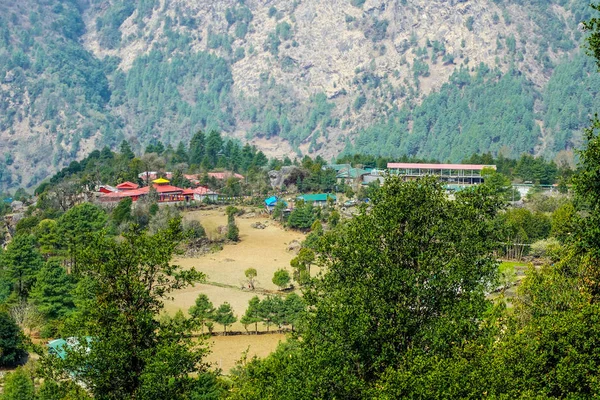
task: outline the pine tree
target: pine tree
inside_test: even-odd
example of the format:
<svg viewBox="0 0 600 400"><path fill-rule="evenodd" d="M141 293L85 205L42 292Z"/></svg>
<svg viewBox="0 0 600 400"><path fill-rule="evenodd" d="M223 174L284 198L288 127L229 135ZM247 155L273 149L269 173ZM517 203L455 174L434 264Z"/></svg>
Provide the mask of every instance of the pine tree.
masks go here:
<svg viewBox="0 0 600 400"><path fill-rule="evenodd" d="M212 303L205 294L200 294L195 301L195 305L191 307L188 311L193 320L200 325L203 333L204 326L208 320L212 319L215 309Z"/></svg>
<svg viewBox="0 0 600 400"><path fill-rule="evenodd" d="M245 327L250 324L255 323L255 333L258 334L258 329L257 324L262 320L260 316L260 300L258 296L254 296L249 302L248 307L244 315L240 320L240 321Z"/></svg>
<svg viewBox="0 0 600 400"><path fill-rule="evenodd" d="M41 269L43 262L41 255L35 246L35 240L33 236L29 235L17 235L8 246L6 251L3 256L3 260L6 267L7 275L14 285L14 290L20 299L26 299L32 286L35 282L37 272Z"/></svg>
<svg viewBox="0 0 600 400"><path fill-rule="evenodd" d="M64 268L57 261L48 261L37 274L37 279L35 284L32 288L29 297L30 301L47 320L52 320L64 317L67 314L74 308L72 293L74 289L74 285Z"/></svg>
<svg viewBox="0 0 600 400"><path fill-rule="evenodd" d="M237 319L234 315L231 306L228 302L224 302L226 303L221 304L214 314L213 319L216 322L224 326L224 334L226 335L227 331L226 330L227 326L231 325L237 321Z"/></svg>
<svg viewBox="0 0 600 400"><path fill-rule="evenodd" d="M202 131L198 131L191 139L190 144L188 158L189 163L192 164L200 165L205 155L205 136Z"/></svg>

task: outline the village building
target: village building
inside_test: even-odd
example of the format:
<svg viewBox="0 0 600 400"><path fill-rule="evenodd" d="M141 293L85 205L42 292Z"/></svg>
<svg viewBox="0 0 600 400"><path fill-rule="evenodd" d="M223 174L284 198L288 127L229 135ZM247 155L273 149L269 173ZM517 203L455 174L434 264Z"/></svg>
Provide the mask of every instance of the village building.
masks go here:
<svg viewBox="0 0 600 400"><path fill-rule="evenodd" d="M278 203L283 203L287 210L288 204L283 200L276 196L272 196L264 200L265 205L266 209L270 214Z"/></svg>
<svg viewBox="0 0 600 400"><path fill-rule="evenodd" d="M407 163L388 163L389 174L393 176L399 176L406 180L412 180L426 176L435 176L439 178L441 182L448 184L459 185L474 185L484 183L484 178L481 173L485 169L490 169L497 170L495 165L454 164Z"/></svg>
<svg viewBox="0 0 600 400"><path fill-rule="evenodd" d="M185 202L193 200L198 201L202 201L207 198L212 201L216 201L219 195L208 188L209 187L202 186L192 189L184 189L170 185L170 180L162 178L158 178L152 181L152 186L156 191L158 202ZM150 191L150 186L140 188L137 184L130 182L124 182L116 186L116 191L106 193L102 192L99 199L104 202L120 201L120 200L128 197L136 201L149 195Z"/></svg>
<svg viewBox="0 0 600 400"><path fill-rule="evenodd" d="M323 207L327 205L329 199L335 203L337 199L336 195L328 193L322 193L318 194L306 194L297 196L296 200L302 200L306 203L314 206Z"/></svg>

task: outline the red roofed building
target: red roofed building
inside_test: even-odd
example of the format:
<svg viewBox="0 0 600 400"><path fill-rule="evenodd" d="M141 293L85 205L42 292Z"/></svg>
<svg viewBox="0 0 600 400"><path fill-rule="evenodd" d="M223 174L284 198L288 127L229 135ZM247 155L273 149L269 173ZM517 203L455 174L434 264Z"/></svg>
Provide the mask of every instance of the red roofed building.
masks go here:
<svg viewBox="0 0 600 400"><path fill-rule="evenodd" d="M130 185L132 182L125 182L119 185L118 184L119 191L105 194L100 196L100 201L119 201L124 198L129 197L135 202L139 199L148 195L150 191L150 187L134 188ZM186 201L186 197L183 195L184 189L169 185L169 181L162 178L153 180L153 186L157 193L159 202L175 202Z"/></svg>
<svg viewBox="0 0 600 400"><path fill-rule="evenodd" d="M138 189L140 185L127 181L116 186L116 188L120 191L131 190Z"/></svg>
<svg viewBox="0 0 600 400"><path fill-rule="evenodd" d="M200 186L193 189L186 189L183 191L183 195L192 199L196 201L204 201L207 197L211 201L217 201L219 194L211 190L205 186Z"/></svg>

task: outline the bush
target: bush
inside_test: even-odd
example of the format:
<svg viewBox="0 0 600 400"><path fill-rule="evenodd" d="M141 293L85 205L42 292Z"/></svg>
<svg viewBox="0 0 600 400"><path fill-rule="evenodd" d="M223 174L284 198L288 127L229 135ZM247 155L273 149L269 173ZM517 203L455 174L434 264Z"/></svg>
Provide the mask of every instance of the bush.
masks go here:
<svg viewBox="0 0 600 400"><path fill-rule="evenodd" d="M557 252L561 246L559 242L556 238L551 238L535 241L531 246L531 255L535 257L548 257L552 258Z"/></svg>
<svg viewBox="0 0 600 400"><path fill-rule="evenodd" d="M199 221L193 220L192 221L188 221L184 222L184 230L186 234L187 237L191 239L198 239L202 238L206 236L206 234L205 230Z"/></svg>

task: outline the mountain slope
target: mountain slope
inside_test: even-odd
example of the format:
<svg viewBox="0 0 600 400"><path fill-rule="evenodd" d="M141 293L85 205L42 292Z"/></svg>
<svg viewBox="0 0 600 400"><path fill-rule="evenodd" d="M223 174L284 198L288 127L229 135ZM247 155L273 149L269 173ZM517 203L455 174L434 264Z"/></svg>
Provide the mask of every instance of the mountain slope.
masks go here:
<svg viewBox="0 0 600 400"><path fill-rule="evenodd" d="M34 185L50 173L97 146L115 146L126 137L138 151L155 139L176 146L179 141L187 141L197 129L219 129L231 136L254 143L270 155L319 153L329 158L344 150L399 156L404 154L457 161L473 152L493 151L513 156L525 151L551 156L580 144L578 131L598 105L595 94L598 87L594 66L578 49L582 36L577 24L590 16L586 0L531 1L351 0L254 1L126 0L24 0L16 3L5 0L0 3L0 115L0 188Z"/></svg>

